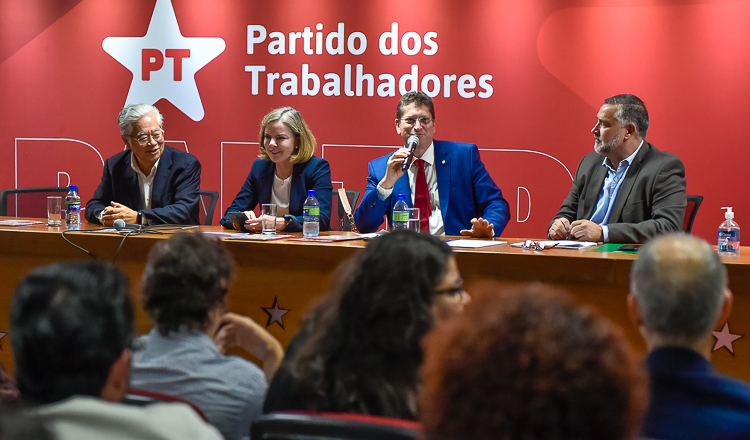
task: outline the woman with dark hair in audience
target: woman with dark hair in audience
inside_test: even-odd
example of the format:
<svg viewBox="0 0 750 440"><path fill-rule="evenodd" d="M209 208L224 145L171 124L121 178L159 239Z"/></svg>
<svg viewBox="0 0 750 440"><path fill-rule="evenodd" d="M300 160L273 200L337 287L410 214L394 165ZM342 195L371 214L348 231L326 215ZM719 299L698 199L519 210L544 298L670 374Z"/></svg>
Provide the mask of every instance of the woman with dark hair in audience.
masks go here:
<svg viewBox="0 0 750 440"><path fill-rule="evenodd" d="M259 204L267 204L272 203L277 205L277 230L288 232L302 232L304 202L308 196L308 190L315 190L320 206L320 232L329 230L332 200L332 186L329 163L325 159L314 156L316 140L300 113L292 107L282 107L273 110L263 118L259 135L260 151L259 159L255 160L244 184L219 223L227 228L234 228L228 212L244 212L248 218L243 227L249 231L260 232L262 228L260 218L256 218L252 210Z"/></svg>
<svg viewBox="0 0 750 440"><path fill-rule="evenodd" d="M422 393L420 397L420 417L426 440L484 439L519 440L619 440L632 439L638 432L646 401L646 377L631 348L617 328L589 308L576 305L570 297L551 288L538 284L479 294L460 317L436 330L425 339L425 356Z"/></svg>
<svg viewBox="0 0 750 440"><path fill-rule="evenodd" d="M339 283L303 322L287 351L287 358L270 385L263 411L305 410L323 412L349 412L407 419L416 419L416 398L422 354L421 339L435 324L459 312L468 299L455 260L449 247L438 238L409 231L394 231L376 239L340 269Z"/></svg>

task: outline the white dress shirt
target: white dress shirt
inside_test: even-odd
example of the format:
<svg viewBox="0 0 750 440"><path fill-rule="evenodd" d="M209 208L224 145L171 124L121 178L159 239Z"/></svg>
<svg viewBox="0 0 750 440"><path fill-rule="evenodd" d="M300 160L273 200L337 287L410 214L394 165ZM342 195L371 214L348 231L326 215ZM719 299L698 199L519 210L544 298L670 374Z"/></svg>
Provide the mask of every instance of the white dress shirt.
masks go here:
<svg viewBox="0 0 750 440"><path fill-rule="evenodd" d="M160 158L155 162L148 176L147 176L141 171L137 165L135 156L131 152L131 167L136 173L141 191L144 209L151 209L151 204L153 187L153 183L159 162Z"/></svg>
<svg viewBox="0 0 750 440"><path fill-rule="evenodd" d="M131 151L131 167L136 173L142 198L144 209L151 209L151 204L153 187L153 183L159 162L160 158L155 162L148 176L147 176L141 171L137 165L135 157ZM102 223L102 221L104 210L101 210L97 215L99 222ZM146 219L143 218L141 223L146 224Z"/></svg>

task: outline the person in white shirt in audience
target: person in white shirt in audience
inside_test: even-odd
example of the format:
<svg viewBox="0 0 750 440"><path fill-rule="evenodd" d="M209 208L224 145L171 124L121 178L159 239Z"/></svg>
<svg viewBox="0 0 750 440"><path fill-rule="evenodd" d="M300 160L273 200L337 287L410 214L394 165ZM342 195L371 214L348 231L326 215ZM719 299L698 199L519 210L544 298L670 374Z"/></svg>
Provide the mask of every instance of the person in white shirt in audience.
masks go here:
<svg viewBox="0 0 750 440"><path fill-rule="evenodd" d="M221 436L217 429L208 424L189 406L181 403L157 403L146 407L132 406L120 403L128 390L132 351L131 346L134 328L133 310L128 291L129 284L126 276L112 265L99 262L56 263L36 269L21 281L12 300L9 331L15 359L15 371L20 392L32 418L44 424L56 438L61 440L190 439L220 440Z"/></svg>

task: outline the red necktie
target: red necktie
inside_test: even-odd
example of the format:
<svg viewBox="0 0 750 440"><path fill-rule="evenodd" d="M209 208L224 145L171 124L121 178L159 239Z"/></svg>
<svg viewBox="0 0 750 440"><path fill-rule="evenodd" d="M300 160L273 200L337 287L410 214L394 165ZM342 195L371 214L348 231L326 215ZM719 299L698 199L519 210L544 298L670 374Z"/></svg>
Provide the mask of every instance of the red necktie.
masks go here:
<svg viewBox="0 0 750 440"><path fill-rule="evenodd" d="M432 211L430 199L424 167L425 162L421 159L417 159L415 163L417 167L417 172L416 176L415 189L414 207L419 208L420 212L420 231L426 233L430 234L430 224L429 219Z"/></svg>

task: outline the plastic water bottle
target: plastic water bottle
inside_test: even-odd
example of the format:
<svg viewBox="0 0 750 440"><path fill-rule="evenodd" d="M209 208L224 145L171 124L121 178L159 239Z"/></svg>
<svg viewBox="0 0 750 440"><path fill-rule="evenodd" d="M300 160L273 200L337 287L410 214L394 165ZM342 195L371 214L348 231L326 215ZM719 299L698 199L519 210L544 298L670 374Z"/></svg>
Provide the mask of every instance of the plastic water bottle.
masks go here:
<svg viewBox="0 0 750 440"><path fill-rule="evenodd" d="M77 185L69 185L69 191L65 199L66 211L66 229L79 229L80 225L80 209L81 201L77 191Z"/></svg>
<svg viewBox="0 0 750 440"><path fill-rule="evenodd" d="M392 230L407 230L408 228L409 212L406 210L408 206L405 201L405 194L398 194L398 200L394 206L392 212Z"/></svg>
<svg viewBox="0 0 750 440"><path fill-rule="evenodd" d="M303 236L319 236L319 222L320 206L315 194L315 190L308 190L308 196L303 205Z"/></svg>
<svg viewBox="0 0 750 440"><path fill-rule="evenodd" d="M740 252L740 228L738 224L733 221L734 215L731 207L723 207L720 209L726 209L725 217L725 221L720 224L718 231L718 251L719 255L730 256L739 256Z"/></svg>

